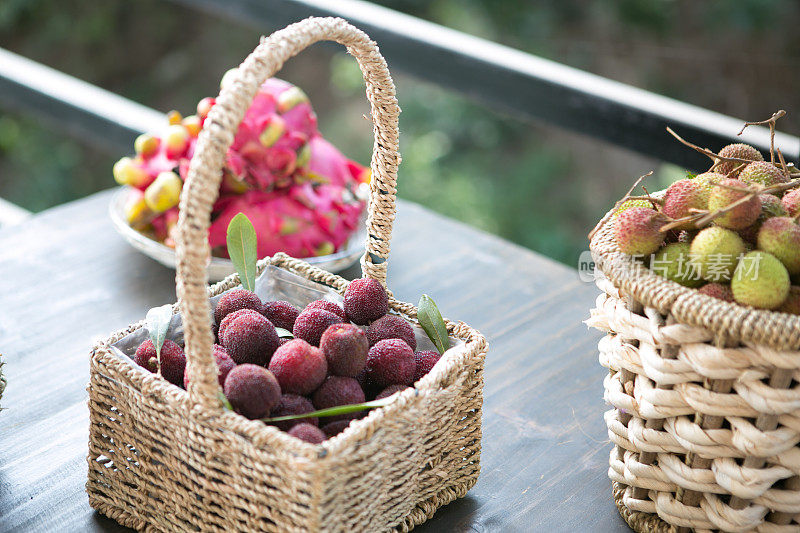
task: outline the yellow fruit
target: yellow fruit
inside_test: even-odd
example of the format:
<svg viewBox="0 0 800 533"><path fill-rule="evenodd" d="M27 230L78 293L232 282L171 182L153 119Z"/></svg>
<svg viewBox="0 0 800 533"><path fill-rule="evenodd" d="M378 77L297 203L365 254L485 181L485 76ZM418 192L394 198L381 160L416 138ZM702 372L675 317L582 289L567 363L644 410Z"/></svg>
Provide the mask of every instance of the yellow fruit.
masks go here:
<svg viewBox="0 0 800 533"><path fill-rule="evenodd" d="M134 146L136 153L145 158L152 156L157 152L160 142L158 138L149 134L141 134L135 139Z"/></svg>
<svg viewBox="0 0 800 533"><path fill-rule="evenodd" d="M190 115L183 119L182 123L188 132L191 137L197 137L202 128L201 119L196 115Z"/></svg>
<svg viewBox="0 0 800 533"><path fill-rule="evenodd" d="M690 245L690 261L697 269L701 277L707 281L716 282L729 281L740 257L746 250L744 242L739 235L732 231L717 226L713 226L704 229L695 236Z"/></svg>
<svg viewBox="0 0 800 533"><path fill-rule="evenodd" d="M190 137L187 128L180 124L177 124L169 126L164 136L164 141L167 153L171 157L175 157L180 155L185 151L188 146Z"/></svg>
<svg viewBox="0 0 800 533"><path fill-rule="evenodd" d="M115 181L121 185L129 185L135 187L139 187L145 184L149 178L147 172L138 165L134 160L129 157L123 157L114 164L112 171Z"/></svg>
<svg viewBox="0 0 800 533"><path fill-rule="evenodd" d="M147 206L144 197L144 193L137 189L133 189L125 204L124 211L126 220L130 226L135 228L140 229L148 222L153 214Z"/></svg>
<svg viewBox="0 0 800 533"><path fill-rule="evenodd" d="M690 252L690 244L678 242L663 247L653 255L650 265L650 269L654 272L681 285L692 288L703 284L703 280L697 271L695 266L689 262Z"/></svg>
<svg viewBox="0 0 800 533"><path fill-rule="evenodd" d="M144 199L149 209L157 213L161 213L169 209L178 205L183 184L182 179L174 172L166 171L160 173L150 186L145 190Z"/></svg>
<svg viewBox="0 0 800 533"><path fill-rule="evenodd" d="M182 119L182 115L177 111L176 110L172 110L167 113L168 124L172 125L176 125L180 124Z"/></svg>
<svg viewBox="0 0 800 533"><path fill-rule="evenodd" d="M754 251L745 255L739 262L731 280L731 288L736 302L741 304L763 309L774 309L780 306L786 299L789 293L790 285L789 275L782 263L775 257L767 252L759 251Z"/></svg>
<svg viewBox="0 0 800 533"><path fill-rule="evenodd" d="M265 147L271 147L279 140L286 130L286 125L284 120L278 115L272 116L259 137L260 143Z"/></svg>

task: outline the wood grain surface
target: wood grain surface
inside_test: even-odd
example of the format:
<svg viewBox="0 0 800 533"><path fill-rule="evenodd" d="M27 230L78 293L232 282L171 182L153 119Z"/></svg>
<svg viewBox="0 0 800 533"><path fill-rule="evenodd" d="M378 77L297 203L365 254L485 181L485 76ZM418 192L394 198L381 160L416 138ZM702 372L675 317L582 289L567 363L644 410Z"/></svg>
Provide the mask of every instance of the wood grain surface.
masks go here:
<svg viewBox="0 0 800 533"><path fill-rule="evenodd" d="M603 420L602 380L605 372L597 362L596 345L599 335L583 325L596 294L594 286L579 281L576 271L509 243L434 214L414 204L401 201L389 269L389 285L399 299L416 303L423 291L433 297L445 316L469 323L488 336L481 478L468 496L439 510L419 531L628 531L614 506L606 470L610 447ZM87 405L88 357L92 341L141 318L150 307L175 301L174 272L131 249L112 229L107 214L109 191L38 214L17 226L0 230L0 349L7 363L4 369L9 380L0 411L0 532L123 531L121 527L91 510L84 492L88 422ZM347 277L360 275L356 267Z"/></svg>

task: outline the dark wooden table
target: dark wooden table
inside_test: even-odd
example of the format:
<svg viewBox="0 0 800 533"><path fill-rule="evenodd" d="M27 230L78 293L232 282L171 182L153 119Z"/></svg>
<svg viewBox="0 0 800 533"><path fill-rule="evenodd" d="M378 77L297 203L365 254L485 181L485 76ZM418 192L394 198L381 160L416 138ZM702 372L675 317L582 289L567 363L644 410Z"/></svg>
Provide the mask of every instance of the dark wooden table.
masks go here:
<svg viewBox="0 0 800 533"><path fill-rule="evenodd" d="M399 209L389 274L390 287L401 300L416 302L423 291L434 297L445 315L472 324L488 337L481 478L468 496L441 509L420 531L628 531L613 505L606 469L610 447L603 420L602 380L605 372L596 361L597 335L580 322L587 316L597 290L579 281L576 271L497 238L436 215L416 205L403 202ZM5 354L8 383L0 416L0 531L119 531L125 529L91 510L84 492L86 473L88 353L93 340L143 317L148 308L175 301L174 272L137 253L115 234L106 215L110 194L106 192L41 213L20 225L0 230L0 352Z"/></svg>

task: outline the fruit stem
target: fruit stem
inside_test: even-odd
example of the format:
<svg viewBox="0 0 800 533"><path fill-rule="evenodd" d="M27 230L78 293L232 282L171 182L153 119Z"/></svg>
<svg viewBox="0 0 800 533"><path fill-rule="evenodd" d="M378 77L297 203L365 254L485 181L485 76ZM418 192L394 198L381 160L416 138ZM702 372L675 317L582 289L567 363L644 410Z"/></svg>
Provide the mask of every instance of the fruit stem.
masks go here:
<svg viewBox="0 0 800 533"><path fill-rule="evenodd" d="M745 122L742 128L737 135L737 136L741 135L748 126L753 125L769 125L770 131L770 149L771 163L775 164L775 149L774 145L775 127L777 120L786 115L786 110L778 110L768 119L763 121Z"/></svg>

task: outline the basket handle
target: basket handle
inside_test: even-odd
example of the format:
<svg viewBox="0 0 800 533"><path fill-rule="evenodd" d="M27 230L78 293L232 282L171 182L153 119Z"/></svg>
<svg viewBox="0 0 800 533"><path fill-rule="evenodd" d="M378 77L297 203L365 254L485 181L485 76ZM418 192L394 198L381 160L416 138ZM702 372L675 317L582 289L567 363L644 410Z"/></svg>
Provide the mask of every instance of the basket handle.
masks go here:
<svg viewBox="0 0 800 533"><path fill-rule="evenodd" d="M212 355L213 336L211 331L206 266L209 257L208 232L212 207L217 198L227 151L245 114L260 86L280 69L284 62L312 44L325 39L343 44L357 60L364 76L374 130L374 143L371 164L372 173L366 250L361 262L364 274L385 284L392 226L395 214L397 169L400 161L398 150L399 131L398 126L399 107L395 95L395 86L377 46L365 33L340 18L308 18L283 29L262 40L258 47L245 59L220 93L205 122L196 146L180 201L180 212L176 235L177 270L176 274L177 294L183 319L185 343L190 381L189 392L192 402L219 408L217 372Z"/></svg>

